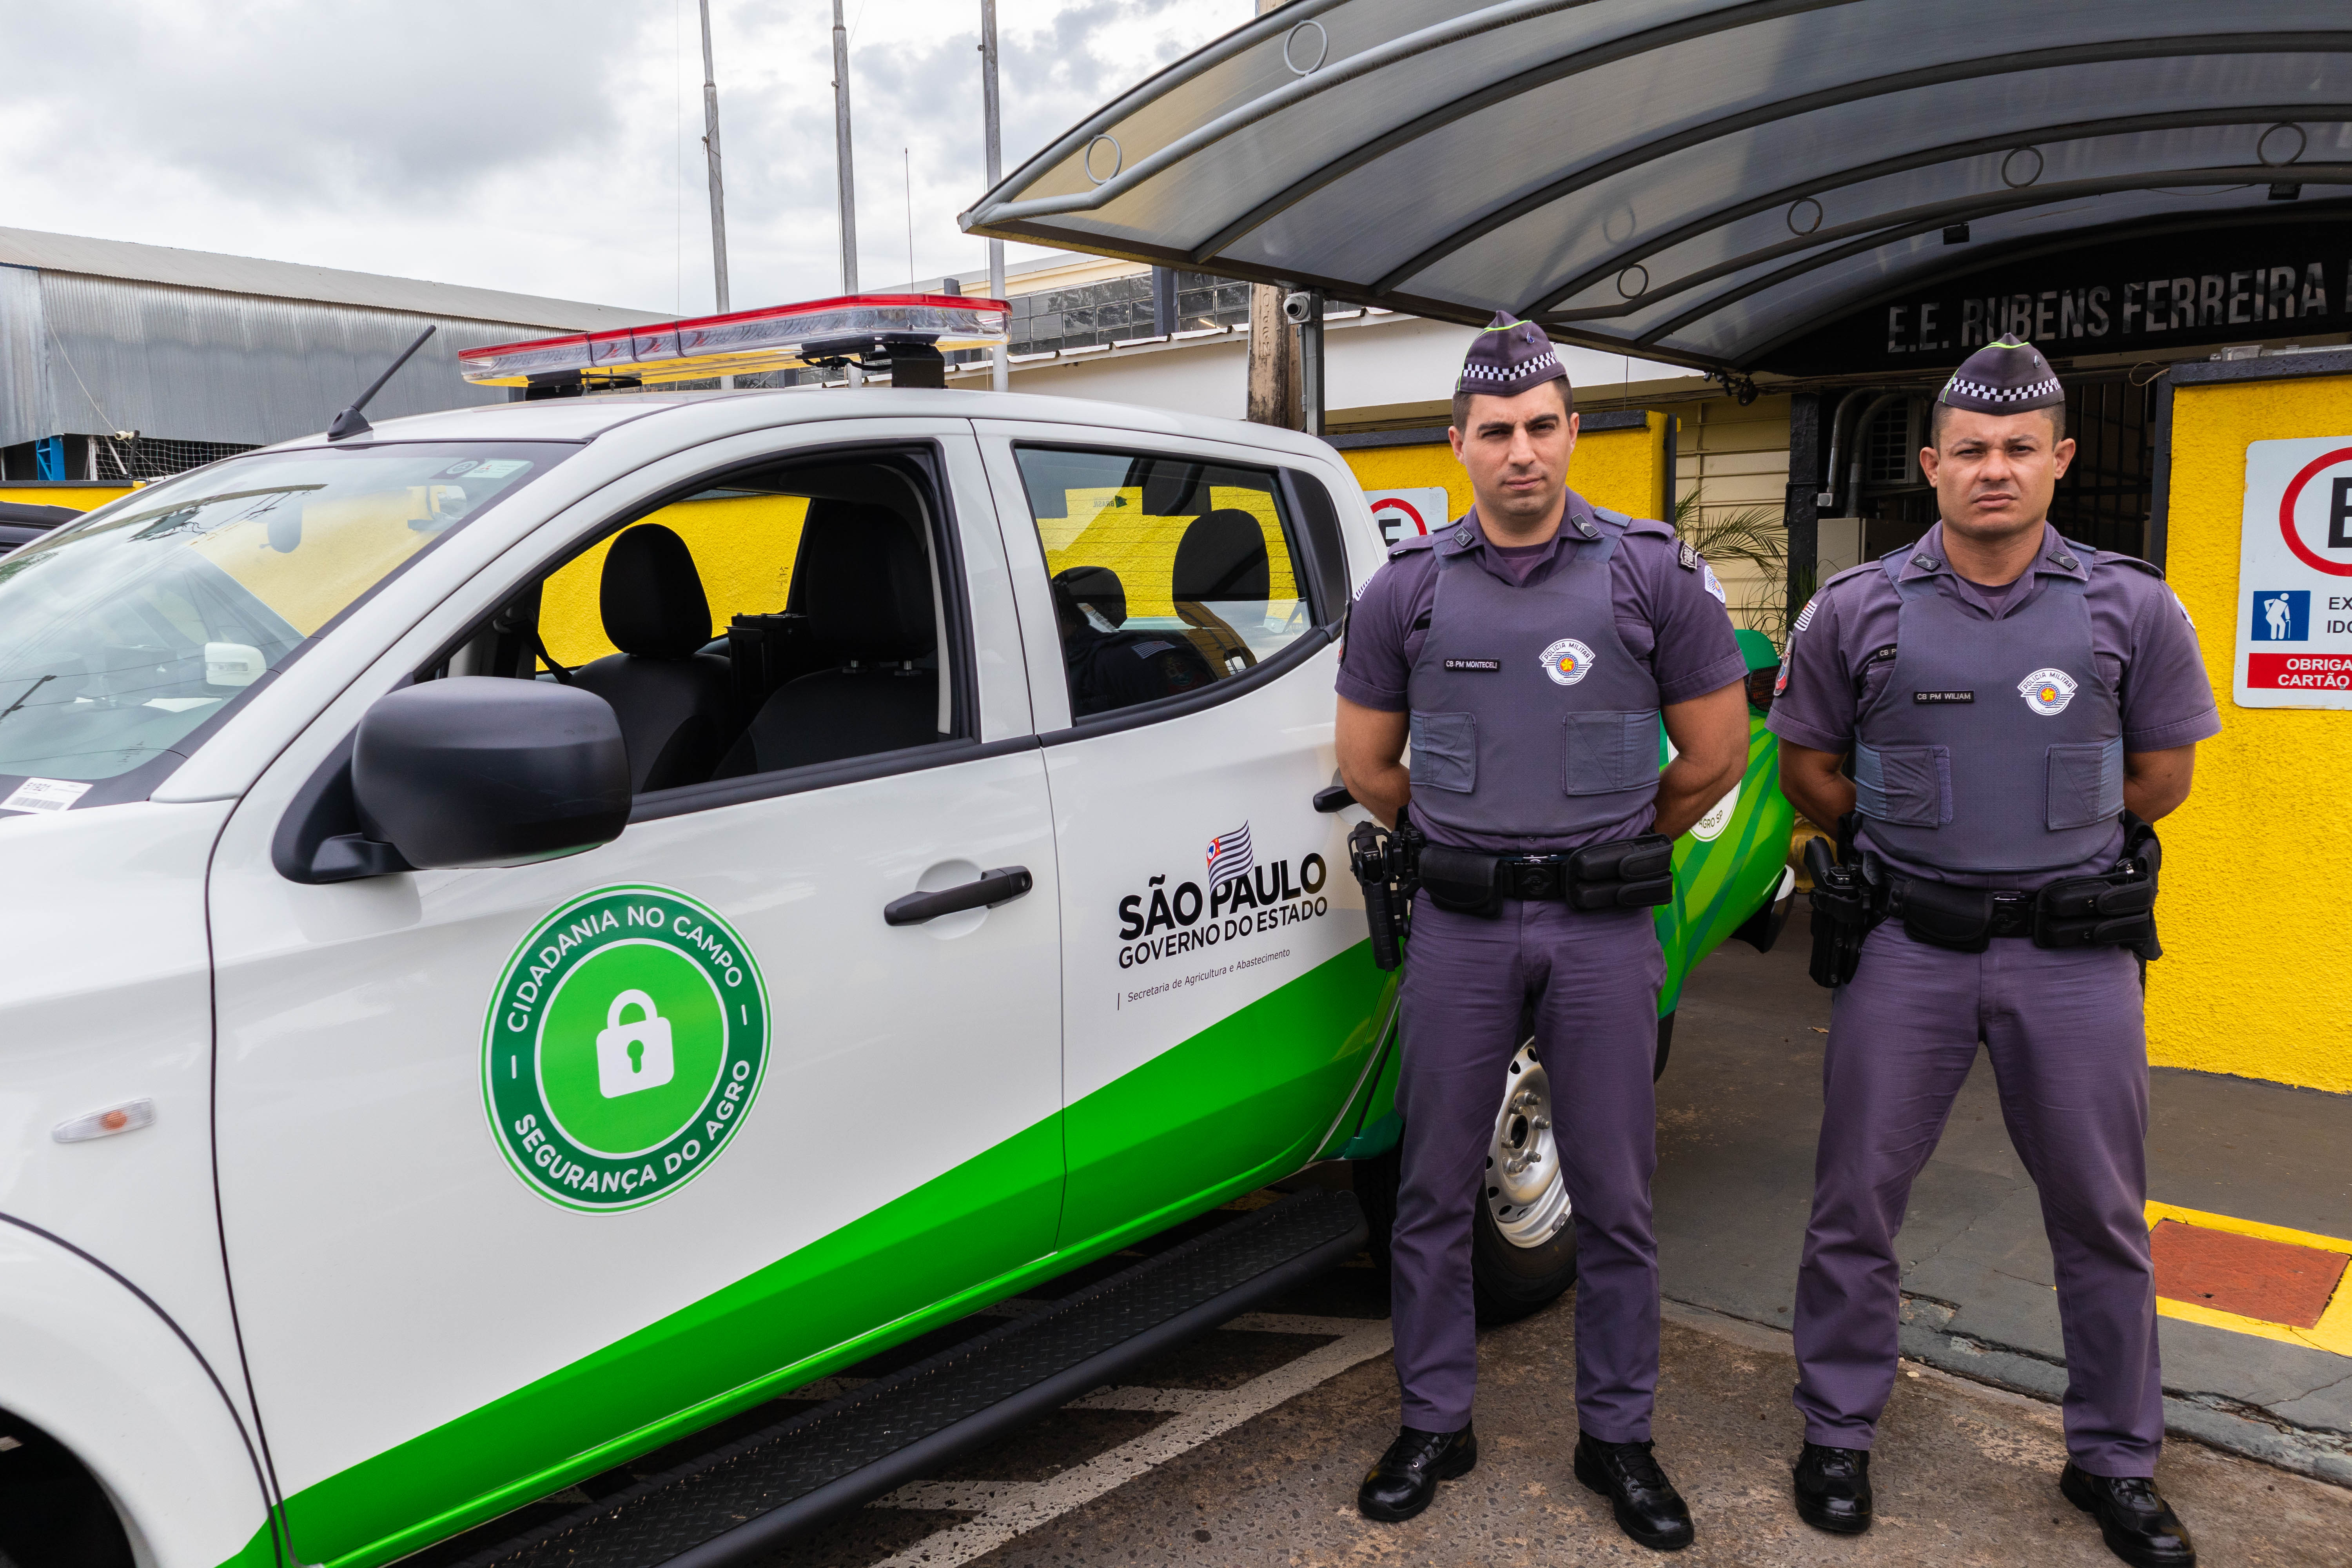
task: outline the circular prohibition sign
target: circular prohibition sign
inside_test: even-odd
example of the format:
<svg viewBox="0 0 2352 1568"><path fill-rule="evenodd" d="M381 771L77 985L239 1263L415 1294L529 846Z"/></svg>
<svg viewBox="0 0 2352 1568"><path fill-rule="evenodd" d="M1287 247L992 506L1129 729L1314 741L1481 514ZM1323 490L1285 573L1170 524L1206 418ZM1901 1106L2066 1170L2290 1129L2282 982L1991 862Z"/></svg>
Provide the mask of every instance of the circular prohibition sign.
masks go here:
<svg viewBox="0 0 2352 1568"><path fill-rule="evenodd" d="M2352 461L2352 447L2343 447L2323 454L2304 467L2286 486L2281 502L2279 518L2284 540L2291 552L2303 563L2318 571L2336 576L2352 576L2352 562L2332 562L2316 554L2301 538L2295 521L2295 507L2305 486L2321 471L2338 463Z"/></svg>
<svg viewBox="0 0 2352 1568"><path fill-rule="evenodd" d="M1384 508L1391 508L1402 513L1412 521L1420 535L1426 535L1429 531L1426 520L1422 517L1419 510L1399 497L1390 496L1381 498L1371 503L1371 509L1376 512Z"/></svg>

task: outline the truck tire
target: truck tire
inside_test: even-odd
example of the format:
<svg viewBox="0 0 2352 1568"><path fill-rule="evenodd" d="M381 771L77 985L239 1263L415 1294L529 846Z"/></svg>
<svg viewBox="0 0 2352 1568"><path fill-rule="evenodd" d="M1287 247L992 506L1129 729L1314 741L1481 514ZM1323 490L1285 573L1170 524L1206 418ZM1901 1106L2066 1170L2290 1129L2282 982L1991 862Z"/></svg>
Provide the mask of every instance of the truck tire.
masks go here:
<svg viewBox="0 0 2352 1568"><path fill-rule="evenodd" d="M1479 1200L1474 1210L1472 1245L1473 1289L1477 1321L1483 1326L1510 1322L1545 1307L1570 1289L1577 1275L1570 1203L1552 1131L1549 1083L1530 1039L1512 1059L1498 1110ZM1402 1151L1393 1151L1353 1163L1354 1187L1369 1225L1370 1260L1385 1280L1391 1263L1389 1239L1394 1223Z"/></svg>
<svg viewBox="0 0 2352 1568"><path fill-rule="evenodd" d="M1474 1299L1480 1325L1502 1324L1528 1316L1565 1294L1576 1279L1575 1233L1562 1165L1554 1138L1549 1081L1530 1037L1511 1061L1488 1152L1480 1199L1474 1211L1472 1247Z"/></svg>
<svg viewBox="0 0 2352 1568"><path fill-rule="evenodd" d="M0 1563L14 1568L131 1568L133 1558L126 1534L102 1488L70 1453L46 1434L0 1410L0 1434L13 1441L0 1455Z"/></svg>

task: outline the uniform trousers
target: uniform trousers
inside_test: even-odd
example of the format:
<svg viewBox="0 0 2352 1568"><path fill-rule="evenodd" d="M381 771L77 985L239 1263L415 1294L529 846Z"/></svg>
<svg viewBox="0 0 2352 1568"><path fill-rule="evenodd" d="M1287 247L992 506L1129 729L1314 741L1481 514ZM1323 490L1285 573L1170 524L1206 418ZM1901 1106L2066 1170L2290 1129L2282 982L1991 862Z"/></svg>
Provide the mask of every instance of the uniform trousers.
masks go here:
<svg viewBox="0 0 2352 1568"><path fill-rule="evenodd" d="M1916 942L1890 920L1868 936L1853 982L1836 991L1824 1062L1824 1102L1812 1211L1803 1252L1792 1327L1800 1375L1795 1395L1810 1443L1868 1449L1896 1373L1901 1274L1894 1248L1913 1181L1933 1152L1981 1040L1988 1049L2010 1138L2037 1189L2053 1259L2069 1382L2063 1410L2069 1456L2086 1471L2106 1477L2152 1477L2163 1427L2149 1233L2144 1212L2148 1087L2140 987L2134 956L2116 947L2041 950L2023 939L1997 939L1979 955Z"/></svg>
<svg viewBox="0 0 2352 1568"><path fill-rule="evenodd" d="M1416 901L1402 991L1402 1051L1396 1100L1404 1122L1402 1171L1392 1240L1394 1343L1405 1426L1427 1431L1455 1431L1470 1422L1477 1362L1471 1268L1472 1225L1526 1002L1532 999L1537 1051L1546 1069L1576 1233L1579 1269L1575 1310L1578 1413L1583 1432L1606 1442L1647 1440L1657 1368L1660 1305L1649 1187L1655 1163L1653 1071L1664 961L1650 909L1576 914L1560 902L1508 900L1493 919L1439 910L1423 895Z"/></svg>

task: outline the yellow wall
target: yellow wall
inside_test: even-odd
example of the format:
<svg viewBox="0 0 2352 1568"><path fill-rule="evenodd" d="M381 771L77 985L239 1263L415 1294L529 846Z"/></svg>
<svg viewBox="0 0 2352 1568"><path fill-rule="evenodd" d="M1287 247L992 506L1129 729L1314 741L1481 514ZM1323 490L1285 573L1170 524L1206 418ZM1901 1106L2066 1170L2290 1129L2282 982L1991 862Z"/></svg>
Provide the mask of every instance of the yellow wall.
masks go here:
<svg viewBox="0 0 2352 1568"><path fill-rule="evenodd" d="M2246 445L2256 440L2352 434L2352 378L2327 377L2180 388L2174 395L2167 575L2193 618L2223 721L2222 734L2200 745L2194 790L2188 803L2158 826L2165 848L2159 915L2165 958L2148 968L2147 1023L2151 1060L2163 1065L2271 1079L2340 1092L2352 1091L2352 996L2347 996L2344 933L2352 928L2352 816L2344 808L2352 771L2352 710L2238 708L2231 700Z"/></svg>
<svg viewBox="0 0 2352 1568"><path fill-rule="evenodd" d="M1140 486L1116 490L1070 489L1065 493L1072 512L1065 518L1035 518L1050 575L1080 564L1108 567L1120 578L1129 618L1172 617L1178 614L1171 595L1175 554L1192 516L1161 517L1143 512ZM1210 506L1245 511L1255 517L1268 552L1270 603L1295 602L1297 596L1291 563L1270 491L1250 488L1211 486Z"/></svg>
<svg viewBox="0 0 2352 1568"><path fill-rule="evenodd" d="M1594 504L1639 517L1661 517L1664 507L1664 416L1651 412L1645 428L1580 435L1570 461L1569 486ZM1364 489L1445 487L1452 518L1468 511L1474 501L1467 476L1444 441L1433 445L1351 449L1342 454Z"/></svg>
<svg viewBox="0 0 2352 1568"><path fill-rule="evenodd" d="M113 487L80 485L49 488L33 484L13 483L0 489L0 500L15 504L67 507L86 512L131 492L131 486Z"/></svg>
<svg viewBox="0 0 2352 1568"><path fill-rule="evenodd" d="M691 551L712 611L715 636L723 632L731 615L776 613L784 607L808 503L804 497L744 496L674 503L641 521L660 522L677 532ZM541 633L553 657L570 668L617 651L604 634L599 603L604 561L613 541L609 537L549 576L541 609Z"/></svg>

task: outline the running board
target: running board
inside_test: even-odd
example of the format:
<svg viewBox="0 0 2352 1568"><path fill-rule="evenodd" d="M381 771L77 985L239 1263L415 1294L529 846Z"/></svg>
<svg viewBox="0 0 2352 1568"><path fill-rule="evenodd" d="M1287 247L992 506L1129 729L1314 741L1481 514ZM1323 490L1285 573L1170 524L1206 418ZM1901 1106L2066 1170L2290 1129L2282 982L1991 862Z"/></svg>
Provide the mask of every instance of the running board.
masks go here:
<svg viewBox="0 0 2352 1568"><path fill-rule="evenodd" d="M717 1568L761 1557L798 1533L932 1472L1013 1427L1041 1416L1354 1255L1365 1245L1366 1226L1352 1193L1310 1190L1292 1194L1120 1272L1033 1315L1017 1319L809 1410L467 1557L457 1568Z"/></svg>

